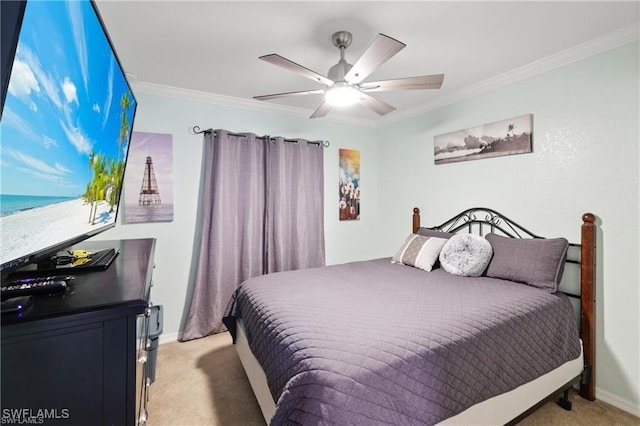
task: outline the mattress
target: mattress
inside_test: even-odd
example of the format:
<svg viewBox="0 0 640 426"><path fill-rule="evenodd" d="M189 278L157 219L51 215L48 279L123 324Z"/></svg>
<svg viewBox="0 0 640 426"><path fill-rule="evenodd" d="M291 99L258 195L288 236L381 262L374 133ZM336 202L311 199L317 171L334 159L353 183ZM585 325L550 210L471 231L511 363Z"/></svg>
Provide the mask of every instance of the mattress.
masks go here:
<svg viewBox="0 0 640 426"><path fill-rule="evenodd" d="M259 276L243 283L234 295L227 308L225 323L233 335L236 317L243 320L250 349L265 372L270 392L276 404L271 424L434 424L461 412L479 402L512 390L580 356L581 347L570 303L563 294L551 294L522 284L483 277L475 278L456 277L440 269L429 272L391 263L389 258Z"/></svg>

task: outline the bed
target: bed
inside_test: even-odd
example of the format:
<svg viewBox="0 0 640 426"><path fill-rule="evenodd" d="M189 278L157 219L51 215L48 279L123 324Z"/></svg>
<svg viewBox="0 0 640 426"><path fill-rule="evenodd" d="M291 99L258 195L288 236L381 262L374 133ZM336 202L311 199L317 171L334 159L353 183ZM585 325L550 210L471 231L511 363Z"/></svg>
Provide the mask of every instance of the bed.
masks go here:
<svg viewBox="0 0 640 426"><path fill-rule="evenodd" d="M413 208L412 231L393 257L258 276L242 283L229 302L223 320L232 337L267 424L506 424L520 419L542 402L561 394L559 404L569 410L568 389L579 385L581 397L595 400L594 345L595 216L589 213L583 215L580 244L572 244L562 238L541 238L496 211L485 208L471 208L434 227L421 227L419 209ZM579 283L570 292L564 291L562 277L576 276Z"/></svg>

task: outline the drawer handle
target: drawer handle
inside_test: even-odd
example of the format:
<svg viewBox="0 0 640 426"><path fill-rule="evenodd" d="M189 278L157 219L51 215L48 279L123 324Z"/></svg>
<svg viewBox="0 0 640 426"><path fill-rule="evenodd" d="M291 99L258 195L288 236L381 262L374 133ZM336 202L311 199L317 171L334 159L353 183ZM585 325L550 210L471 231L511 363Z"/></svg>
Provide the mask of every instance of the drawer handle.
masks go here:
<svg viewBox="0 0 640 426"><path fill-rule="evenodd" d="M138 418L138 425L142 426L146 425L147 419L147 413L145 409L146 408L141 408L139 417Z"/></svg>

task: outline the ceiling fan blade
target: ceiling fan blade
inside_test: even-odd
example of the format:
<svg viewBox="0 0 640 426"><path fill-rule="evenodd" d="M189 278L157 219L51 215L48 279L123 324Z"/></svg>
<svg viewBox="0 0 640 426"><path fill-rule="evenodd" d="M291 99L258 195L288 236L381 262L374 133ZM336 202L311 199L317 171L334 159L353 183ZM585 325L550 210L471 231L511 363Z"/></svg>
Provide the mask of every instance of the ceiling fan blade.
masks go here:
<svg viewBox="0 0 640 426"><path fill-rule="evenodd" d="M362 81L380 66L405 47L405 44L383 34L378 34L372 43L352 67L345 76L345 80L350 84L357 84Z"/></svg>
<svg viewBox="0 0 640 426"><path fill-rule="evenodd" d="M436 74L438 75L433 75L396 79L362 83L359 88L367 92L371 92L397 90L407 90L430 89L440 89L444 79L444 74Z"/></svg>
<svg viewBox="0 0 640 426"><path fill-rule="evenodd" d="M264 100L275 99L284 97L297 96L311 95L318 94L323 94L325 90L321 89L316 90L298 91L294 92L290 92L274 94L267 95L255 96L252 98L259 100Z"/></svg>
<svg viewBox="0 0 640 426"><path fill-rule="evenodd" d="M315 81L329 86L334 84L334 82L328 78L283 57L277 54L271 54L258 57L261 59L272 64L276 65L298 74Z"/></svg>
<svg viewBox="0 0 640 426"><path fill-rule="evenodd" d="M331 109L330 104L326 103L328 102L323 102L314 112L310 117L311 118L318 118L326 116L330 109Z"/></svg>
<svg viewBox="0 0 640 426"><path fill-rule="evenodd" d="M395 110L396 108L367 94L362 92L361 91L360 99L359 103L380 115L384 115Z"/></svg>

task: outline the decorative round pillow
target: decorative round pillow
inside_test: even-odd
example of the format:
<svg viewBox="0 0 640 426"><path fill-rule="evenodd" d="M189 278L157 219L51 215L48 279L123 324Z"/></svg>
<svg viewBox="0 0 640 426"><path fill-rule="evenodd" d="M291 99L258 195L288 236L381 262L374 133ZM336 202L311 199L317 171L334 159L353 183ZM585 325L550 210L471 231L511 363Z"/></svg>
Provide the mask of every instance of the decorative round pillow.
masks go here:
<svg viewBox="0 0 640 426"><path fill-rule="evenodd" d="M476 277L481 276L487 267L493 255L493 250L491 244L484 238L480 236L471 234L456 234L449 239L440 252L439 259L442 268L446 271L452 274L462 276Z"/></svg>

